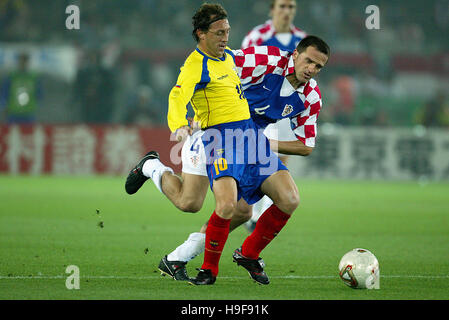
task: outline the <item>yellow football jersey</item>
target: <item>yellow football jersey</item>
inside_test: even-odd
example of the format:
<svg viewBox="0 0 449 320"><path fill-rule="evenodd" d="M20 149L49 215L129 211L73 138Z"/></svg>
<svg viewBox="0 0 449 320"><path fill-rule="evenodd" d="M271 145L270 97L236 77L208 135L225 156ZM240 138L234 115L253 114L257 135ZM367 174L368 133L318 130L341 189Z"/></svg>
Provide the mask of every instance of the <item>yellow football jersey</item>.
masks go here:
<svg viewBox="0 0 449 320"><path fill-rule="evenodd" d="M243 93L240 80L237 74L233 57L230 49L226 48L223 58L214 58L209 56L198 48L189 55L181 69L176 85L172 89L169 96L169 103L167 119L169 128L173 132L179 128L188 124L186 118L188 101L190 101L195 113L195 121L201 122L201 128L206 128L218 124L250 119L249 105Z"/></svg>

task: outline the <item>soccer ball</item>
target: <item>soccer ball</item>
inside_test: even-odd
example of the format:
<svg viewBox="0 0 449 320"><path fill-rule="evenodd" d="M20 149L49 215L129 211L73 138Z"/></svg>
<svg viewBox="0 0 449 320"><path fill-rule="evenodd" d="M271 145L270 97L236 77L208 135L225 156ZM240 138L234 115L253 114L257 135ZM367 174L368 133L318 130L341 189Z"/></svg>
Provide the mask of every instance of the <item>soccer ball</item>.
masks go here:
<svg viewBox="0 0 449 320"><path fill-rule="evenodd" d="M368 250L360 248L356 248L346 253L339 262L339 273L340 277L346 285L352 288L367 289L380 289L380 273L378 260L373 253Z"/></svg>

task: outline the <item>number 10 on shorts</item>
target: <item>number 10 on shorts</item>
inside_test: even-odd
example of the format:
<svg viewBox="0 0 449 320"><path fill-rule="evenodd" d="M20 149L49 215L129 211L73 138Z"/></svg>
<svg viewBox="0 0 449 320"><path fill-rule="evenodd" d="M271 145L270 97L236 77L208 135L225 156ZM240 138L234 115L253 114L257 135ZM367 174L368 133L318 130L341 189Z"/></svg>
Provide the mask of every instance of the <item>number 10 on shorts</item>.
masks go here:
<svg viewBox="0 0 449 320"><path fill-rule="evenodd" d="M227 170L228 167L227 162L225 158L219 158L214 161L214 165L216 174L217 176L220 172L221 171Z"/></svg>

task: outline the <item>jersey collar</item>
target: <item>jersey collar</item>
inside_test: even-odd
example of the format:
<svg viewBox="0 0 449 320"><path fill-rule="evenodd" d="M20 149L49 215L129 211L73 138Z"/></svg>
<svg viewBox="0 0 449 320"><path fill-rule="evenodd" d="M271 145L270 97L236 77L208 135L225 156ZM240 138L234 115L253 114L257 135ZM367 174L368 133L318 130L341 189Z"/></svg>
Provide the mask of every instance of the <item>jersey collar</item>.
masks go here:
<svg viewBox="0 0 449 320"><path fill-rule="evenodd" d="M287 75L295 72L294 67L294 63L293 56L291 53L289 57L288 56L288 61L287 68L285 72L285 75Z"/></svg>
<svg viewBox="0 0 449 320"><path fill-rule="evenodd" d="M284 76L286 76L290 74L295 73L294 66L293 56L291 55L289 56L289 60L287 66L287 67L285 70ZM310 80L308 81L296 89L297 92L302 93L303 93L305 88L308 84Z"/></svg>
<svg viewBox="0 0 449 320"><path fill-rule="evenodd" d="M226 58L226 51L224 52L223 57L219 58L215 58L208 55L204 52L202 52L197 46L196 51L197 51L201 54L209 59L216 61L224 61Z"/></svg>
<svg viewBox="0 0 449 320"><path fill-rule="evenodd" d="M296 91L302 94L304 93L304 90L310 80L309 81L303 84L296 89Z"/></svg>

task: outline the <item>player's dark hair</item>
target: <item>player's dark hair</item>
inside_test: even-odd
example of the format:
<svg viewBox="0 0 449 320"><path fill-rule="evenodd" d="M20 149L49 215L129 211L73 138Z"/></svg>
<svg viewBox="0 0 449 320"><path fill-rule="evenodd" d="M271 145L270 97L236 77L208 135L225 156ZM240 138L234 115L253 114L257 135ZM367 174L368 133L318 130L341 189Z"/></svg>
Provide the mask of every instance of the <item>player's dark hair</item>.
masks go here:
<svg viewBox="0 0 449 320"><path fill-rule="evenodd" d="M192 34L195 40L198 42L199 38L196 32L197 30L206 31L209 29L210 24L216 21L227 18L227 13L225 9L219 4L203 3L199 9L196 12L192 18L193 30Z"/></svg>
<svg viewBox="0 0 449 320"><path fill-rule="evenodd" d="M315 48L319 51L323 53L329 58L330 56L330 49L328 45L325 41L318 37L313 35L308 35L300 41L296 49L299 53L300 53L306 50L309 46L313 46Z"/></svg>
<svg viewBox="0 0 449 320"><path fill-rule="evenodd" d="M270 3L270 9L273 9L275 5L277 0L271 0ZM295 2L297 1L295 0L294 0Z"/></svg>

